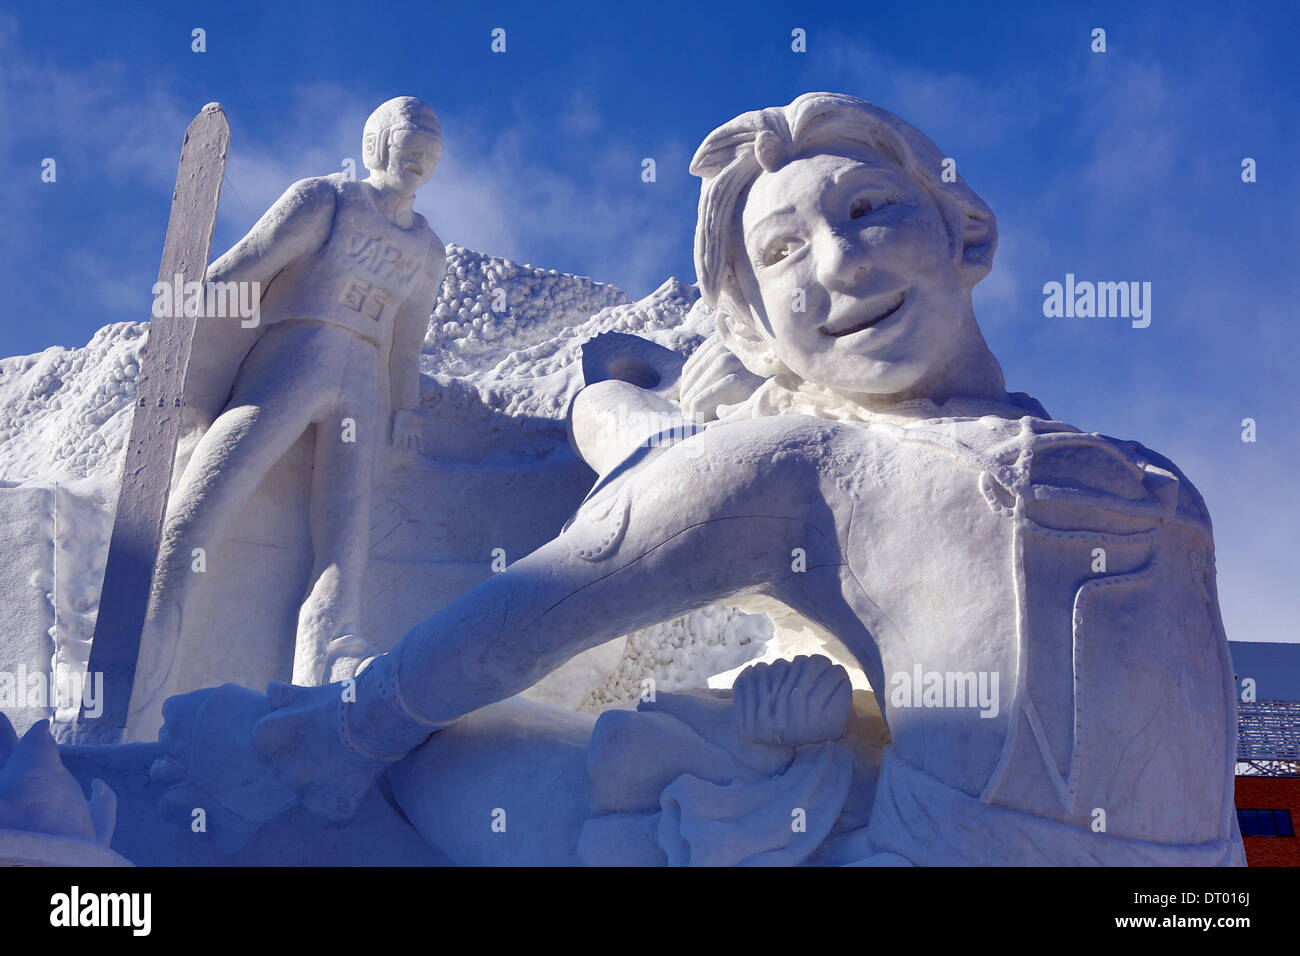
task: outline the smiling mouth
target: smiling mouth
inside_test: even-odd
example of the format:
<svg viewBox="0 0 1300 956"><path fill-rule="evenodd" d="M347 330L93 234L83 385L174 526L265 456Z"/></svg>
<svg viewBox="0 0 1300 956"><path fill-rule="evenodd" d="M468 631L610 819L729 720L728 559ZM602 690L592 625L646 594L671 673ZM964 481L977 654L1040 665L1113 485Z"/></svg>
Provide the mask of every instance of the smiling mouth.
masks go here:
<svg viewBox="0 0 1300 956"><path fill-rule="evenodd" d="M864 320L856 321L849 325L837 328L829 324L821 326L819 330L823 335L837 338L853 334L870 328L890 318L903 304L905 300L905 292L900 292L889 300L885 309Z"/></svg>

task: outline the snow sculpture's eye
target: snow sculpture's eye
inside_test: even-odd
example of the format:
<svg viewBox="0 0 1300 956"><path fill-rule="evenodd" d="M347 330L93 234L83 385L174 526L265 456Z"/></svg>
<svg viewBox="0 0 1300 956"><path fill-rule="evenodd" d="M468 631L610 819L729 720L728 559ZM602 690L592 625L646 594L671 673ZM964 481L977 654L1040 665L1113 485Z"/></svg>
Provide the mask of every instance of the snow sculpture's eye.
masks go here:
<svg viewBox="0 0 1300 956"><path fill-rule="evenodd" d="M850 211L850 216L855 219L864 217L878 207L867 197L860 197L853 201Z"/></svg>
<svg viewBox="0 0 1300 956"><path fill-rule="evenodd" d="M783 237L768 244L762 256L763 265L771 265L781 261L794 254L803 243L798 239L793 237Z"/></svg>

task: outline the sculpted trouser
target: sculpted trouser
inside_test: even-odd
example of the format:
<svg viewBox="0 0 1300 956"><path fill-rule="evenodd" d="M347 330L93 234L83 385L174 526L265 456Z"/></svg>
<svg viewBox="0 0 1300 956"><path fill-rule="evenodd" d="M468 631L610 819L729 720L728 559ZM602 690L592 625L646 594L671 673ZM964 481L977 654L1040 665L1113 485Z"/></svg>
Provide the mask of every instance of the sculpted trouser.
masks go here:
<svg viewBox="0 0 1300 956"><path fill-rule="evenodd" d="M270 328L247 357L236 379L229 404L197 445L171 503L157 561L129 719L130 737L149 737L161 724L161 704L166 697L226 679L192 663L187 632L219 641L217 628L198 628L184 617L205 577L193 570L193 550L202 547L211 560L237 515L271 469L309 427L315 432L310 514L313 565L298 622L293 678L295 684L322 684L335 660L351 663L367 655L360 638L361 591L369 544L369 508L374 450L379 439L377 346L343 329L308 321L287 321Z"/></svg>

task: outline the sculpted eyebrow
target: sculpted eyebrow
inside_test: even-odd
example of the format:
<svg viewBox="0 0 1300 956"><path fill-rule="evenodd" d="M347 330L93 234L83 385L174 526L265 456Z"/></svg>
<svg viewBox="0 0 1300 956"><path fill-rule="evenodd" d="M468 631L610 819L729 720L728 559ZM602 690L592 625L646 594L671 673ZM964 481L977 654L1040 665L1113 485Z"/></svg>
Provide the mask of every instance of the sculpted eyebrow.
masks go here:
<svg viewBox="0 0 1300 956"><path fill-rule="evenodd" d="M872 165L856 165L841 168L832 174L832 183L839 186L842 180L848 177L871 182L875 184L888 185L891 179L891 171L884 167Z"/></svg>
<svg viewBox="0 0 1300 956"><path fill-rule="evenodd" d="M766 223L770 220L780 217L792 215L796 212L795 208L791 205L786 205L773 211L754 223L754 228L758 228Z"/></svg>

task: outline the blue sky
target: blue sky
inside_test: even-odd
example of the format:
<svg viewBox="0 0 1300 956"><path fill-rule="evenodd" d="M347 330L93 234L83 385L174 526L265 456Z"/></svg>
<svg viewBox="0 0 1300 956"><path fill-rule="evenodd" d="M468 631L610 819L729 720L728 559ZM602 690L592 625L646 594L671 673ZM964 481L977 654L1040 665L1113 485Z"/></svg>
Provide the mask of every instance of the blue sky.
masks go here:
<svg viewBox="0 0 1300 956"><path fill-rule="evenodd" d="M344 157L360 158L360 128L371 107L396 94L418 94L439 111L445 133L445 160L417 204L445 241L618 284L637 298L671 275L694 280L690 248L699 183L686 171L690 156L708 131L741 111L782 104L813 88L853 93L901 115L934 139L999 216L1001 245L992 275L976 291L977 314L1012 388L1036 395L1054 415L1088 430L1141 441L1177 462L1207 497L1216 526L1222 603L1231 639L1296 641L1296 494L1300 272L1300 74L1294 48L1300 17L1293 2L1101 4L870 3L620 4L388 3L381 5L222 3L36 4L0 16L0 273L0 356L84 344L102 324L147 318L183 128L209 99L224 104L234 135L213 255L230 246L290 181L339 170ZM1044 318L1043 283L1078 279L1152 282L1152 324L1139 330L1123 320ZM57 182L41 183L41 159L57 159ZM1240 181L1244 157L1258 161L1258 182ZM506 29L506 54L488 48L494 27ZM1257 420L1258 442L1239 440L1246 416ZM192 28L206 30L207 53L191 52ZM807 53L790 51L795 27L807 30ZM639 178L644 157L656 159L658 182ZM1095 27L1107 30L1107 52L1089 50Z"/></svg>

